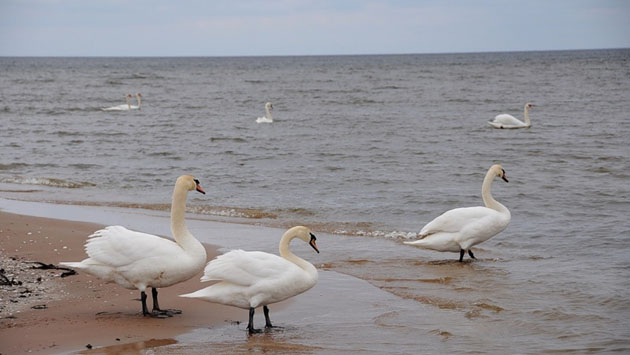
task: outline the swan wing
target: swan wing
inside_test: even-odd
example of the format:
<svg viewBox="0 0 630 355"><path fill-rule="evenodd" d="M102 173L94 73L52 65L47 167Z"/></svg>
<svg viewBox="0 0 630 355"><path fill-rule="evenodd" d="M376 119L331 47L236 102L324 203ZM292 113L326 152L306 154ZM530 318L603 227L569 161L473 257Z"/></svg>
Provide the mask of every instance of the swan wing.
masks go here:
<svg viewBox="0 0 630 355"><path fill-rule="evenodd" d="M513 116L508 114L500 114L495 117L493 121L491 121L491 122L504 125L524 125L524 123Z"/></svg>
<svg viewBox="0 0 630 355"><path fill-rule="evenodd" d="M250 286L262 280L267 280L283 278L297 271L301 270L298 266L287 260L279 256L273 254L257 251L248 252L241 250L233 250L225 254L219 256L207 264L201 282L206 281L219 280L243 286Z"/></svg>
<svg viewBox="0 0 630 355"><path fill-rule="evenodd" d="M129 109L128 105L124 104L125 105L121 105L105 108L100 109L103 111L120 111L129 110Z"/></svg>
<svg viewBox="0 0 630 355"><path fill-rule="evenodd" d="M89 236L85 249L90 258L101 264L117 267L128 265L143 259L164 256L172 257L182 252L181 247L173 241L150 234L133 231L121 226L110 226L103 229L99 230Z"/></svg>
<svg viewBox="0 0 630 355"><path fill-rule="evenodd" d="M485 207L480 206L476 207L458 208L448 211L437 217L423 227L420 233L421 236L426 236L440 232L453 233L459 232L469 224L487 216L491 212L497 212Z"/></svg>

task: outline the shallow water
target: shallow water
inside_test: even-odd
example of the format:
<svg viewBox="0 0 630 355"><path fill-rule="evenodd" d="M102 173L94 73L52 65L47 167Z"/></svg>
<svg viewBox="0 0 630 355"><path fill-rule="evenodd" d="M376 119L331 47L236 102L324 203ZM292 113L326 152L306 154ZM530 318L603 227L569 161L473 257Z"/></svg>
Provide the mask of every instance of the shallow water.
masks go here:
<svg viewBox="0 0 630 355"><path fill-rule="evenodd" d="M191 210L206 219L234 217L236 221L277 226L308 224L329 237L327 251L316 258L322 269L350 275L366 281L400 301L416 304L439 326L431 327L400 315L384 316L403 328L395 333L439 338L444 350L477 352L606 351L630 348L629 256L630 162L628 115L630 111L630 50L382 56L225 58L0 58L0 197L143 208L146 214L168 209L173 180L184 171L197 175L209 195L190 195ZM496 162L503 165L511 182L495 181L492 194L512 211L512 221L504 232L475 249L477 262L456 263L457 255L418 250L401 244L401 239L412 238L423 225L447 209L481 204L480 185L487 168ZM524 102L533 102L532 127L526 130L495 130L485 123L503 111L521 118ZM143 92L143 109L131 112L102 112L99 108L123 103L125 92ZM274 102L274 124L255 124L267 101ZM231 239L214 241L224 247L263 248L267 245ZM409 349L392 343L391 352L404 352Z"/></svg>

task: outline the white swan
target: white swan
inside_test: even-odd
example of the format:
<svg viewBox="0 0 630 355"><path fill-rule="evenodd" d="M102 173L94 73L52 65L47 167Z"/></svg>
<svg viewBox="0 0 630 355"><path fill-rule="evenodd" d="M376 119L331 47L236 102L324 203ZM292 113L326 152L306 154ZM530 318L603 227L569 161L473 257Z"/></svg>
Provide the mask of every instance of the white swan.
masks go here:
<svg viewBox="0 0 630 355"><path fill-rule="evenodd" d="M137 93L136 95L136 99L138 104L137 106L133 105L130 105L129 108L130 110L137 109L141 109L141 101L142 97L141 93Z"/></svg>
<svg viewBox="0 0 630 355"><path fill-rule="evenodd" d="M511 220L511 214L507 208L492 197L491 190L491 185L495 177L501 177L504 181L509 182L501 165L493 165L488 171L484 179L482 187L482 196L486 207L475 207L459 208L447 211L424 226L420 232L420 240L404 243L422 248L445 252L460 252L460 263L467 250L471 258L475 258L470 248L475 245L484 242L505 229Z"/></svg>
<svg viewBox="0 0 630 355"><path fill-rule="evenodd" d="M505 129L526 128L531 127L531 123L529 113L529 109L534 107L534 105L530 103L526 103L524 107L524 117L525 123L519 120L513 116L508 114L501 114L496 116L493 121L489 121L488 123L495 128Z"/></svg>
<svg viewBox="0 0 630 355"><path fill-rule="evenodd" d="M100 109L103 111L124 111L131 110L130 100L132 97L132 95L131 94L127 94L125 98L126 98L126 104L122 105L119 105Z"/></svg>
<svg viewBox="0 0 630 355"><path fill-rule="evenodd" d="M258 117L256 120L257 123L272 123L273 121L272 114L271 116L271 111L273 108L272 104L269 102L268 101L265 105L265 116L263 117Z"/></svg>
<svg viewBox="0 0 630 355"><path fill-rule="evenodd" d="M208 263L201 281L220 281L213 285L189 294L180 295L181 297L196 298L206 301L237 307L249 310L249 322L247 327L250 334L261 331L254 328L253 318L256 307L263 306L267 328L273 327L270 321L269 312L267 305L281 301L304 292L314 286L319 278L316 268L308 262L294 255L289 248L290 240L298 238L310 244L313 249L318 253L315 236L307 227L299 226L290 229L282 237L279 244L280 256L258 251L248 252L241 250L234 250L220 256Z"/></svg>
<svg viewBox="0 0 630 355"><path fill-rule="evenodd" d="M61 264L84 271L109 282L114 282L128 289L136 289L141 292L142 310L144 316L162 317L182 312L177 310L161 310L158 305L157 288L167 287L189 279L202 270L206 260L206 249L188 230L185 223L185 213L187 193L193 190L205 194L197 179L189 175L183 175L177 179L173 193L171 211L171 229L175 242L153 235L129 230L121 226L109 226L90 235L84 249L90 257L80 262L62 262ZM148 313L145 289L152 287L153 305L153 312Z"/></svg>

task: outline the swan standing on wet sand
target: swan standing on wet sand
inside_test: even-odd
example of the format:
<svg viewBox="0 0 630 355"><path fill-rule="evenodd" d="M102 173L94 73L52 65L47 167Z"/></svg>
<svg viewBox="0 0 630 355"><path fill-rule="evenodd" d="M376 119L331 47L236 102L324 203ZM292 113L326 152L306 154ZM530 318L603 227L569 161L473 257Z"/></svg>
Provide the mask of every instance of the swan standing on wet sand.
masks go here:
<svg viewBox="0 0 630 355"><path fill-rule="evenodd" d="M505 229L508 225L511 219L510 211L503 205L493 198L491 192L491 184L495 178L499 177L508 182L505 172L501 165L493 165L488 171L484 179L482 187L482 196L485 206L460 208L447 211L424 226L419 234L420 240L404 243L426 249L444 252L460 252L459 262L461 262L466 250L472 259L476 259L470 248L475 245L484 242Z"/></svg>
<svg viewBox="0 0 630 355"><path fill-rule="evenodd" d="M119 105L100 109L103 111L124 111L131 110L132 108L132 106L130 104L130 100L132 97L132 95L131 94L127 94L125 98L126 98L126 104L122 105Z"/></svg>
<svg viewBox="0 0 630 355"><path fill-rule="evenodd" d="M534 105L530 103L526 103L524 107L524 117L525 123L519 120L513 116L508 114L501 114L496 116L493 121L489 121L488 123L495 128L505 129L527 128L531 127L531 123L529 113L529 109L534 107Z"/></svg>
<svg viewBox="0 0 630 355"><path fill-rule="evenodd" d="M262 331L254 328L254 315L256 307L263 306L266 323L266 328L272 328L267 305L285 300L304 292L313 287L319 278L316 268L310 263L296 256L290 251L289 246L292 239L297 238L307 243L318 253L315 236L308 227L296 226L284 233L279 244L279 256L273 254L257 251L249 252L241 250L234 250L219 256L207 264L201 281L220 281L213 285L189 294L179 295L182 297L195 298L214 303L249 309L249 322L247 327L250 334Z"/></svg>
<svg viewBox="0 0 630 355"><path fill-rule="evenodd" d="M177 179L173 193L171 211L171 229L175 242L153 235L129 230L121 226L109 226L90 235L84 249L90 257L80 262L62 262L61 264L84 271L109 282L114 282L128 289L136 289L141 292L142 310L144 316L164 317L182 313L178 310L161 310L158 303L157 288L167 287L188 280L203 269L207 257L205 248L188 230L185 223L186 198L189 191L196 191L205 194L197 179L189 175L182 175ZM152 287L153 311L149 312L146 303L146 292L147 287Z"/></svg>
<svg viewBox="0 0 630 355"><path fill-rule="evenodd" d="M272 123L273 121L272 114L271 116L271 111L273 108L272 104L269 102L268 101L265 105L265 116L263 117L258 117L256 120L257 123Z"/></svg>

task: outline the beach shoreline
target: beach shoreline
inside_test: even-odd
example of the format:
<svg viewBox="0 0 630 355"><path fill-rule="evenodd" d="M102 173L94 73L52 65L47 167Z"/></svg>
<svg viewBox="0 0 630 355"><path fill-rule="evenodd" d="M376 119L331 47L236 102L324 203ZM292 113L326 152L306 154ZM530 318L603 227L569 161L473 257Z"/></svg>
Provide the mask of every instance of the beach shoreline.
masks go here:
<svg viewBox="0 0 630 355"><path fill-rule="evenodd" d="M140 314L139 292L125 289L115 284L108 284L95 277L80 272L76 275L61 277L65 270L31 268L42 264L59 266L59 261L78 261L86 257L83 247L88 235L103 226L97 224L46 218L0 212L0 264L10 285L0 286L0 354L73 352L87 349L130 344L137 348L139 342L149 342L141 346L157 346L174 343L173 337L195 329L243 317L236 309L214 305L203 302L184 302L177 295L199 289L201 272L188 281L160 290L160 302L163 307L182 309L184 314L165 319L146 318ZM217 247L206 245L209 260L218 254Z"/></svg>

